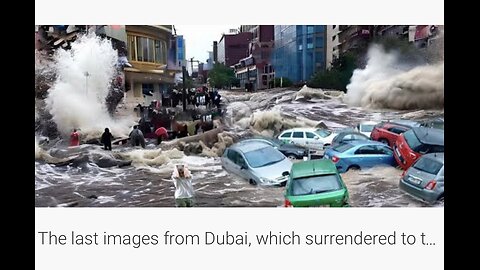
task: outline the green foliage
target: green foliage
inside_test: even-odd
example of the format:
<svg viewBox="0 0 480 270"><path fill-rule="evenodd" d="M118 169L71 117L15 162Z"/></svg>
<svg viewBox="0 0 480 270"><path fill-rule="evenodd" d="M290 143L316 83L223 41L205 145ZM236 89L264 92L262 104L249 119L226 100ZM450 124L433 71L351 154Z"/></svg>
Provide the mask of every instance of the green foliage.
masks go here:
<svg viewBox="0 0 480 270"><path fill-rule="evenodd" d="M235 76L234 70L222 64L218 63L216 63L211 71L210 71L208 76L210 85L216 88L232 87L230 86L235 85L239 84L238 83L238 79Z"/></svg>
<svg viewBox="0 0 480 270"><path fill-rule="evenodd" d="M307 82L307 86L315 88L335 89L338 90L346 91L346 87L349 83L354 70L357 68L357 58L354 54L346 53L337 58L332 61L332 65L330 70L322 71L318 72L312 76L312 78Z"/></svg>
<svg viewBox="0 0 480 270"><path fill-rule="evenodd" d="M292 81L289 79L285 77L280 77L282 78L275 78L274 81L274 87L289 87L293 85Z"/></svg>

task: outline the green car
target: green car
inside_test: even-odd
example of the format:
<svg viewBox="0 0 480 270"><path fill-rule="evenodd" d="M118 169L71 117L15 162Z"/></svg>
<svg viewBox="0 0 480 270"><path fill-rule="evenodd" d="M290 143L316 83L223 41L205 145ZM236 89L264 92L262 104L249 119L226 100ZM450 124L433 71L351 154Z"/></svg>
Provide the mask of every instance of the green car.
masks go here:
<svg viewBox="0 0 480 270"><path fill-rule="evenodd" d="M335 164L330 159L320 159L316 160L312 160L295 163L292 166L286 186L285 199L285 207L340 207L349 206L348 202L349 196L347 188L336 168Z"/></svg>

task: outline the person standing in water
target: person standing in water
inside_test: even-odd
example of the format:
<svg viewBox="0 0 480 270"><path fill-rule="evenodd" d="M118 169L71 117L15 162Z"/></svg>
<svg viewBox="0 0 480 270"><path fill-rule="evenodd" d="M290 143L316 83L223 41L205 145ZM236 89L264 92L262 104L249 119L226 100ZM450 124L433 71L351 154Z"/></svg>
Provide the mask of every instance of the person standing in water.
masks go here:
<svg viewBox="0 0 480 270"><path fill-rule="evenodd" d="M176 165L172 174L172 179L174 183L176 189L174 194L176 207L194 207L194 189L192 183L192 176L186 165Z"/></svg>
<svg viewBox="0 0 480 270"><path fill-rule="evenodd" d="M111 141L113 139L113 135L110 133L109 128L105 128L105 130L103 134L102 133L101 142L104 145L104 149L107 150L112 150L112 146Z"/></svg>
<svg viewBox="0 0 480 270"><path fill-rule="evenodd" d="M78 146L79 144L79 135L76 129L73 129L73 131L70 135L70 146Z"/></svg>

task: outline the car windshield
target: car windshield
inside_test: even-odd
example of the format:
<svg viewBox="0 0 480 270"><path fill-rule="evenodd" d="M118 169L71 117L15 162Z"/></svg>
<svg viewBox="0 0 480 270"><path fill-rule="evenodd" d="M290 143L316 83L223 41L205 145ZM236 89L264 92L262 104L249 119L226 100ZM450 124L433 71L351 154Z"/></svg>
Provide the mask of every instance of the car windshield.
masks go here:
<svg viewBox="0 0 480 270"><path fill-rule="evenodd" d="M375 125L361 125L361 131L364 132L371 132L373 129Z"/></svg>
<svg viewBox="0 0 480 270"><path fill-rule="evenodd" d="M410 148L411 149L416 152L419 152L419 150L422 146L422 144L419 140L412 129L408 131L404 132L403 135L407 143Z"/></svg>
<svg viewBox="0 0 480 270"><path fill-rule="evenodd" d="M316 133L319 135L324 138L329 136L332 132L328 130L322 129L318 129L317 128Z"/></svg>
<svg viewBox="0 0 480 270"><path fill-rule="evenodd" d="M292 186L292 195L296 196L303 195L315 194L333 191L339 190L343 187L340 183L339 178L336 174L331 174L329 175L325 175L309 177L293 179Z"/></svg>
<svg viewBox="0 0 480 270"><path fill-rule="evenodd" d="M414 168L424 172L426 172L430 174L437 175L440 170L443 166L443 163L440 162L429 158L420 158L413 166Z"/></svg>
<svg viewBox="0 0 480 270"><path fill-rule="evenodd" d="M245 153L245 158L246 156L247 161L252 168L256 168L263 167L269 165L274 164L285 159L285 156L280 152L272 147L265 147L263 148L262 148Z"/></svg>
<svg viewBox="0 0 480 270"><path fill-rule="evenodd" d="M341 144L337 146L333 147L333 150L338 152L342 152L342 153L353 147L353 145L351 144L345 143L347 144Z"/></svg>

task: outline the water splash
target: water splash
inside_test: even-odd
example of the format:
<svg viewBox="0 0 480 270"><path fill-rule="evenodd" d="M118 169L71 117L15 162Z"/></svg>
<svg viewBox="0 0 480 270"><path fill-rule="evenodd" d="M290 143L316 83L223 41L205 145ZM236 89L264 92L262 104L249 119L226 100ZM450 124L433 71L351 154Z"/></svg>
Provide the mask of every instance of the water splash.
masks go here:
<svg viewBox="0 0 480 270"><path fill-rule="evenodd" d="M386 53L384 49L378 45L373 45L368 52L368 62L365 69L359 69L355 70L351 78L351 82L347 87L347 94L343 100L352 106L360 106L368 108L386 108L402 110L415 109L442 109L444 106L444 63L442 62L432 65L428 65L413 67L400 63L397 54L393 53Z"/></svg>
<svg viewBox="0 0 480 270"><path fill-rule="evenodd" d="M95 34L91 33L82 37L72 44L71 50L58 49L54 55L57 78L54 84L50 89L46 100L47 106L60 132L65 135L75 128L81 130L83 139L98 138L105 128L109 127L114 136L122 136L127 135L133 119L126 119L121 121L112 119L109 115L104 101L110 90L110 85L115 72L115 66L118 60L117 52L113 49L110 40L99 38Z"/></svg>

